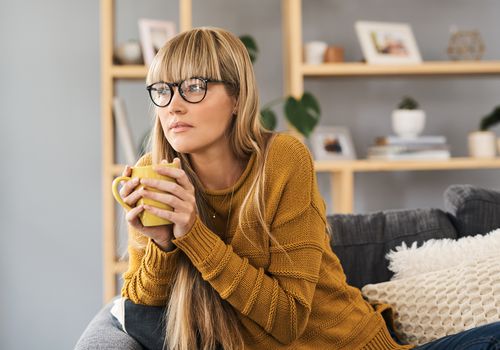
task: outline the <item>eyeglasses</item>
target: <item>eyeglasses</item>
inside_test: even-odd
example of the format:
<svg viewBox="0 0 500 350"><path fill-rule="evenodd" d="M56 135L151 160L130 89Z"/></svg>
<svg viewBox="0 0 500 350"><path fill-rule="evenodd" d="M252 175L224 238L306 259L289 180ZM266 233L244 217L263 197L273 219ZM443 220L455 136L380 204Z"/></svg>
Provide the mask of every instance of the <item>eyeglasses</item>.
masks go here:
<svg viewBox="0 0 500 350"><path fill-rule="evenodd" d="M146 87L149 93L150 98L155 105L159 107L165 107L169 105L174 94L173 88L177 87L180 94L184 100L190 103L199 103L206 97L208 83L229 83L225 81L198 77L191 77L191 78L183 80L177 83L157 82Z"/></svg>

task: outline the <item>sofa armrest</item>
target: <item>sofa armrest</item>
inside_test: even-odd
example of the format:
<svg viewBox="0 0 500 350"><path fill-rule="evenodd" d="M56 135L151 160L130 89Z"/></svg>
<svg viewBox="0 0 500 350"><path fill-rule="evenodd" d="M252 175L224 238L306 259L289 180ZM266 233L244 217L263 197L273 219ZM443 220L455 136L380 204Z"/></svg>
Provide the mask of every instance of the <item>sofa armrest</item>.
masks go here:
<svg viewBox="0 0 500 350"><path fill-rule="evenodd" d="M445 207L452 217L452 219L458 233L458 237L487 233L495 229L500 227L500 192L471 185L452 185L445 190L444 197Z"/></svg>
<svg viewBox="0 0 500 350"><path fill-rule="evenodd" d="M141 350L143 349L139 343L121 329L117 320L111 315L110 311L112 306L112 302L102 308L91 321L83 333L75 346L74 350L92 350L96 349L109 350Z"/></svg>

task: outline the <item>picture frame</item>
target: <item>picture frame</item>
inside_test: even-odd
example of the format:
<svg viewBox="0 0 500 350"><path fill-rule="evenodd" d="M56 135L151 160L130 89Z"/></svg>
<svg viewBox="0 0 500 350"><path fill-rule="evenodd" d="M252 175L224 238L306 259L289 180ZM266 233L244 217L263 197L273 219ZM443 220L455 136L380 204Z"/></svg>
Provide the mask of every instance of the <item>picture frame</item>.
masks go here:
<svg viewBox="0 0 500 350"><path fill-rule="evenodd" d="M423 62L414 36L410 25L406 23L378 22L361 21L356 21L355 27L364 57L367 63L372 64L417 64Z"/></svg>
<svg viewBox="0 0 500 350"><path fill-rule="evenodd" d="M356 159L356 155L349 129L345 127L330 126L316 127L311 136L311 142L312 152L315 160L342 160L340 159L349 160Z"/></svg>
<svg viewBox="0 0 500 350"><path fill-rule="evenodd" d="M176 27L174 22L141 18L138 22L141 46L145 64L149 67L154 57L161 47L163 47L166 42L176 35Z"/></svg>

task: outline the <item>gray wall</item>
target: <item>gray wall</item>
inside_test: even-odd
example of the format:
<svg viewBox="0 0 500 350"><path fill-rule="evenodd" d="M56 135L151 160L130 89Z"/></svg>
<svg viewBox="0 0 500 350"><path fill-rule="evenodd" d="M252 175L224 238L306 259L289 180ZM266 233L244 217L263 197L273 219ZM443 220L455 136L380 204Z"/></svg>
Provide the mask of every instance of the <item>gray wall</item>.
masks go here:
<svg viewBox="0 0 500 350"><path fill-rule="evenodd" d="M0 349L67 349L72 347L88 322L102 304L102 219L99 30L99 6L97 1L29 0L21 2L0 0L0 150L1 154L0 243ZM308 80L305 87L319 97L323 111L322 125L345 125L351 129L358 154L363 157L374 136L390 134L389 113L403 94L413 94L428 113L427 134L444 134L450 140L453 156L466 155L466 134L477 126L479 117L490 111L498 102L500 78L436 78L381 78ZM304 1L304 40L319 39L344 46L347 60L360 60L361 53L352 24L357 19L409 22L412 26L423 57L429 60L445 59L449 25L480 29L486 43L486 59L500 58L499 29L495 14L500 13L500 2L492 0L443 0L438 3L430 0L360 0L340 1ZM255 66L263 103L282 94L280 1L259 0L255 1L194 1L193 25L215 25L225 27L239 34L253 34L262 52ZM494 171L450 171L377 174L356 176L356 211L361 212L387 208L442 207L441 193L450 183L471 183L499 189L498 174ZM178 8L177 1L158 0L143 2L119 0L117 11L117 42L138 37L136 21L139 17L177 19ZM120 82L117 90L126 100L135 135L138 140L151 123L142 82ZM328 197L328 178L319 176L323 194Z"/></svg>

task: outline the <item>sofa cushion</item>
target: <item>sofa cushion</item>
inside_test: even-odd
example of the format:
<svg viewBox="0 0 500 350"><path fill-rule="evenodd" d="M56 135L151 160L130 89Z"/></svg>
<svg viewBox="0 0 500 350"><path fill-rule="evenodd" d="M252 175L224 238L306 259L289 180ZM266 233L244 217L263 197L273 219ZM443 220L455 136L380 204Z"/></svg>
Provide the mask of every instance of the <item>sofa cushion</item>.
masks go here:
<svg viewBox="0 0 500 350"><path fill-rule="evenodd" d="M407 278L423 273L433 272L438 270L451 268L467 261L473 261L482 256L482 258L499 255L500 249L500 228L484 235L479 235L462 237L456 240L450 239L432 239L425 242L420 247L416 247L416 244L408 246L404 243L388 253L387 258L389 262L389 268L394 274L392 279Z"/></svg>
<svg viewBox="0 0 500 350"><path fill-rule="evenodd" d="M388 252L403 242L411 245L414 241L418 244L433 238L456 238L456 232L446 213L438 209L416 209L412 210L391 210L366 214L335 214L327 217L332 230L332 248L340 260L347 278L348 283L359 288L369 283L377 283L389 280L393 274L388 268L388 261L384 258Z"/></svg>
<svg viewBox="0 0 500 350"><path fill-rule="evenodd" d="M487 258L479 257L473 261L467 261L449 268L427 273L422 273L408 278L398 279L383 283L366 285L362 290L364 296L372 303L383 303L390 304L394 311L394 324L396 333L402 341L415 345L420 345L451 334L455 334L471 328L499 321L500 317L498 310L500 306L500 256L496 255Z"/></svg>
<svg viewBox="0 0 500 350"><path fill-rule="evenodd" d="M451 214L453 223L456 227L458 236L461 237L468 235L483 234L500 227L500 192L470 185L452 185L445 191L444 198L446 210Z"/></svg>

